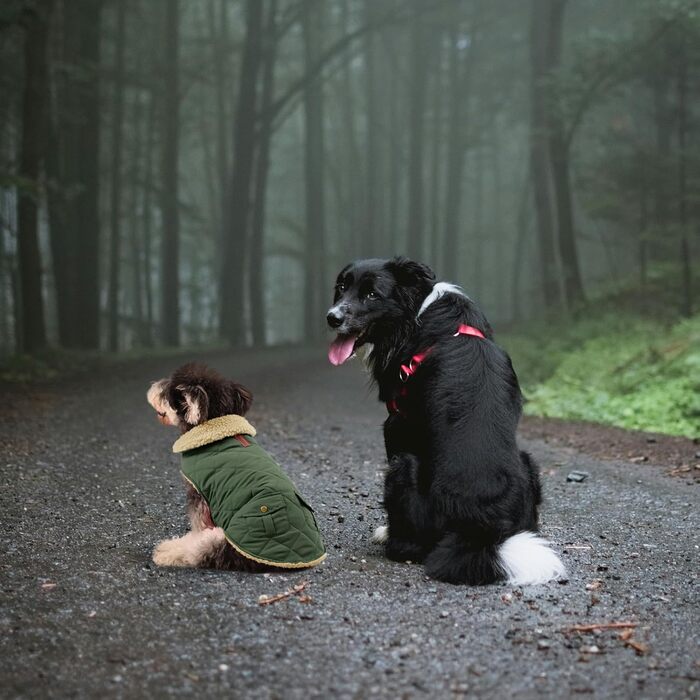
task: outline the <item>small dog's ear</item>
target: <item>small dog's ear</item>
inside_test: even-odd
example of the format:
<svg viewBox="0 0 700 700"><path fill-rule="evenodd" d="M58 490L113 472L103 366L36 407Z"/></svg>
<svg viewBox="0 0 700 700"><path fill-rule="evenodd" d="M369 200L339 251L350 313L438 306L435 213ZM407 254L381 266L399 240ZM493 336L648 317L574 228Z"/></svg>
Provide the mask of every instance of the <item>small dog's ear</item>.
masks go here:
<svg viewBox="0 0 700 700"><path fill-rule="evenodd" d="M253 399L252 393L247 388L242 385L232 381L229 384L229 388L231 392L231 399L235 414L242 416L246 415L252 403Z"/></svg>
<svg viewBox="0 0 700 700"><path fill-rule="evenodd" d="M387 263L386 267L394 276L398 283L404 286L422 286L435 280L435 274L429 266L409 259L404 257L395 257Z"/></svg>
<svg viewBox="0 0 700 700"><path fill-rule="evenodd" d="M186 423L191 426L199 425L208 419L209 401L207 393L201 385L179 385L176 389L181 393L182 399L185 405L184 416L183 416Z"/></svg>

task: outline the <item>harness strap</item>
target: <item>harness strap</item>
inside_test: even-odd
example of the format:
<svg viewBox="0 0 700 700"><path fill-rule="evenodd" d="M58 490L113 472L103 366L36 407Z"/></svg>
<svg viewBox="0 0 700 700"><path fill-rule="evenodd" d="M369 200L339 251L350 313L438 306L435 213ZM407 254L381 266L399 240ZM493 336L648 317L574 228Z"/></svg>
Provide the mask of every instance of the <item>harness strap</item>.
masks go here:
<svg viewBox="0 0 700 700"><path fill-rule="evenodd" d="M485 339L484 335L478 328L464 324L461 324L458 328L457 332L454 335L455 337L459 335L467 335L480 338Z"/></svg>
<svg viewBox="0 0 700 700"><path fill-rule="evenodd" d="M421 364L432 351L432 346L422 352L414 354L408 364L401 364L399 371L399 379L405 384L410 377L415 373ZM401 410L398 404L399 399L407 397L408 391L406 386L402 386L397 395L390 400L386 402L387 409L389 413L405 414ZM478 328L465 324L459 324L457 331L452 335L455 337L462 335L470 336L485 339L484 335Z"/></svg>
<svg viewBox="0 0 700 700"><path fill-rule="evenodd" d="M431 352L433 348L429 348L423 352L415 354L411 359L407 365L401 365L399 372L400 381L406 382L408 378L414 374L420 365Z"/></svg>

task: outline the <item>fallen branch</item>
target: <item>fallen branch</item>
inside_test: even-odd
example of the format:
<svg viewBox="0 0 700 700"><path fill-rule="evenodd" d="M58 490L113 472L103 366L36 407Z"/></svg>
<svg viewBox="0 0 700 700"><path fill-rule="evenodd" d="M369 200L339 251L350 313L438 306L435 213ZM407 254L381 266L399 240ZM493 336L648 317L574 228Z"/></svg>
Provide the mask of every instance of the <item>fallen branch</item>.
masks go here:
<svg viewBox="0 0 700 700"><path fill-rule="evenodd" d="M597 623L585 625L573 625L562 630L564 633L579 632L591 632L599 630L614 629L621 629L634 628L638 626L638 623L634 622L611 622L609 623Z"/></svg>
<svg viewBox="0 0 700 700"><path fill-rule="evenodd" d="M269 595L263 594L258 597L258 605L269 605L289 598L293 596L298 596L301 602L308 602L312 599L307 595L299 596L308 585L308 580L295 585L286 591L273 595Z"/></svg>
<svg viewBox="0 0 700 700"><path fill-rule="evenodd" d="M634 630L628 629L619 633L618 637L623 643L626 646L633 649L637 655L642 655L646 654L648 650L648 646L636 640L632 636Z"/></svg>

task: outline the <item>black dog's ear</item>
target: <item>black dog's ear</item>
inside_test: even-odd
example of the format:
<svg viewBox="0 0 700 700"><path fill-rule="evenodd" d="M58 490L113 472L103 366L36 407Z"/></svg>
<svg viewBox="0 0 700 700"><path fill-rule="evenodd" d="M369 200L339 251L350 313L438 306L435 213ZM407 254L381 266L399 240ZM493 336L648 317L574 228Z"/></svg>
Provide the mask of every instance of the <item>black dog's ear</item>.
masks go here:
<svg viewBox="0 0 700 700"><path fill-rule="evenodd" d="M337 277L336 280L336 285L340 283L343 279L348 271L350 270L353 265L353 263L349 263L339 272Z"/></svg>
<svg viewBox="0 0 700 700"><path fill-rule="evenodd" d="M253 399L252 393L244 386L235 382L230 382L229 384L230 398L234 413L241 416L246 415L252 403Z"/></svg>
<svg viewBox="0 0 700 700"><path fill-rule="evenodd" d="M208 419L209 403L209 398L204 388L200 384L190 385L179 384L174 390L179 393L180 401L175 404L181 407L182 416L185 422L190 426L194 426L204 422Z"/></svg>
<svg viewBox="0 0 700 700"><path fill-rule="evenodd" d="M403 286L423 286L435 280L435 274L429 266L409 259L405 257L395 257L386 264L386 268L391 272L399 284Z"/></svg>

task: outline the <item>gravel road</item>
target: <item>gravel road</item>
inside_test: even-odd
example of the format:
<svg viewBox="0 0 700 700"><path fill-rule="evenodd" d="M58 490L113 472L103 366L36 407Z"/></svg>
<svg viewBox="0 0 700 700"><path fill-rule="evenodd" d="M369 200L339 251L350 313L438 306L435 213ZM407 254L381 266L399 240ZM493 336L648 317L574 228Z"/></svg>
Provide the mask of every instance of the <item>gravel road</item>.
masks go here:
<svg viewBox="0 0 700 700"><path fill-rule="evenodd" d="M250 386L257 397L250 417L264 446L282 463L315 509L329 554L327 561L312 572L265 576L198 570L155 569L149 554L158 540L185 532L184 501L176 457L169 450L175 434L155 421L143 398L149 381L170 372L176 360L154 360L55 383L22 388L3 387L0 414L2 538L0 546L0 695L4 698L123 697L349 698L388 697L567 698L581 694L603 698L682 698L700 695L700 658L698 626L698 486L668 476L659 466L596 460L578 452L533 441L524 442L542 465L545 499L541 526L568 564L569 580L536 587L456 587L427 580L418 566L390 563L370 540L371 531L384 520L380 500L384 461L380 426L385 415L358 363L333 369L318 352L290 350L207 357L213 365ZM305 580L310 603L293 598L262 607L258 596L280 592ZM593 632L570 631L570 626L629 621L637 626ZM567 483L566 475L576 469L590 473L583 483Z"/></svg>

